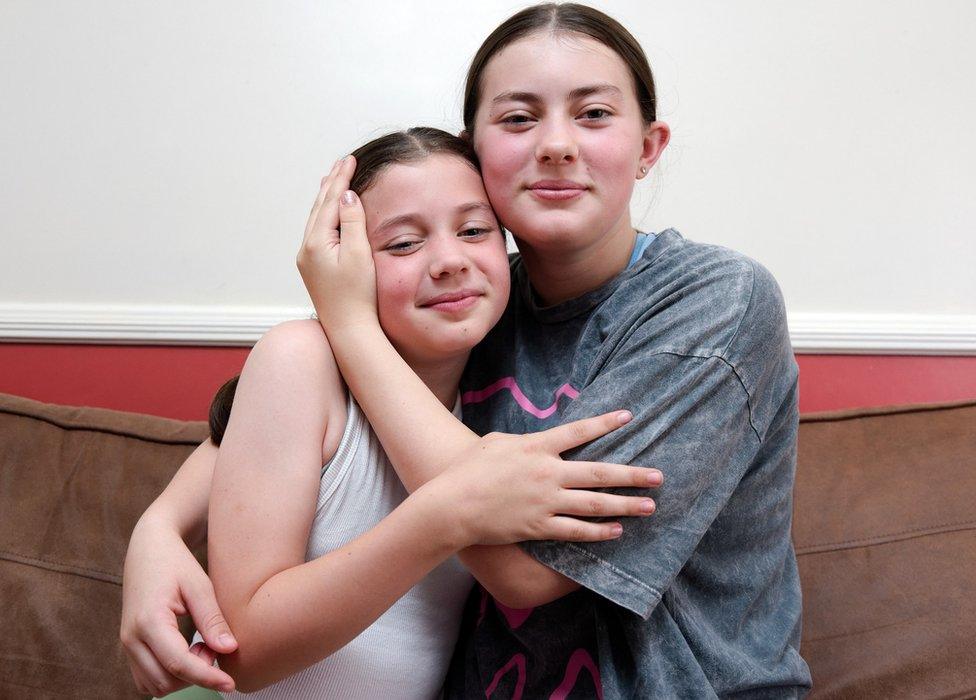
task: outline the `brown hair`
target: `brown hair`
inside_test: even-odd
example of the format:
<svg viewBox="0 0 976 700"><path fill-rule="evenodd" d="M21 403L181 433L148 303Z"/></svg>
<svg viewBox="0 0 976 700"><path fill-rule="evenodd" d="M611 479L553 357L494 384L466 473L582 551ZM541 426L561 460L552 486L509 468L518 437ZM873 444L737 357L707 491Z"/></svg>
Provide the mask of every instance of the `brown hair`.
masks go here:
<svg viewBox="0 0 976 700"><path fill-rule="evenodd" d="M454 155L469 163L475 170L479 172L479 163L471 143L445 131L430 127L415 127L404 131L393 132L377 138L354 150L352 154L356 159L356 170L350 182L350 189L361 195L374 183L378 175L390 165L417 162L437 154Z"/></svg>
<svg viewBox="0 0 976 700"><path fill-rule="evenodd" d="M442 130L430 127L416 127L403 131L393 132L372 140L352 152L357 161L356 170L351 180L350 189L361 195L373 185L381 172L389 165L419 162L433 155L442 154L456 156L471 165L474 170L479 171L479 163L473 148L469 142ZM215 445L219 446L226 431L239 378L239 374L229 380L218 389L211 403L209 417L210 439Z"/></svg>
<svg viewBox="0 0 976 700"><path fill-rule="evenodd" d="M537 33L578 33L594 39L617 53L630 69L643 120L647 125L656 120L656 94L652 72L645 53L633 35L613 18L593 8L575 3L545 3L532 6L517 13L498 26L485 40L475 55L468 70L464 94L463 120L466 133L473 136L475 115L481 100L481 81L488 63L498 52L516 41Z"/></svg>

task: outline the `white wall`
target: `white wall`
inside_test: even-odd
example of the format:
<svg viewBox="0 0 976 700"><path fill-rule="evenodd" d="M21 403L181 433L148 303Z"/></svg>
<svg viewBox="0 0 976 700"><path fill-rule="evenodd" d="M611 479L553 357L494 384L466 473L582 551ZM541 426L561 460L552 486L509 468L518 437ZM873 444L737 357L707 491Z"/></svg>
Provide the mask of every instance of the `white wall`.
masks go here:
<svg viewBox="0 0 976 700"><path fill-rule="evenodd" d="M318 180L336 157L385 130L422 123L458 130L461 86L467 62L488 31L524 4L512 2L215 2L1 0L0 13L0 337L42 337L40 318L53 328L98 317L111 338L165 308L198 317L197 330L219 317L273 320L308 304L293 261ZM971 39L976 4L967 0L876 0L641 2L593 2L628 26L648 51L659 86L661 115L675 131L668 152L633 205L638 224L651 230L674 226L690 238L738 248L768 265L784 288L792 320L826 333L855 318L891 329L894 321L961 337L976 351L976 127L976 50Z"/></svg>

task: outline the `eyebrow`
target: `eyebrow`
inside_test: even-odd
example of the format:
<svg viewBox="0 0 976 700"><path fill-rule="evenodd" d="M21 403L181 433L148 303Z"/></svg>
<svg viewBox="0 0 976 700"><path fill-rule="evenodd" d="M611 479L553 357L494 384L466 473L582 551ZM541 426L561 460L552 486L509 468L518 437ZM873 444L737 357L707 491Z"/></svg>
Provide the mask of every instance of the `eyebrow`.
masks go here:
<svg viewBox="0 0 976 700"><path fill-rule="evenodd" d="M395 227L402 224L417 224L421 217L417 214L413 213L409 213L391 217L383 221L374 231L373 235L378 236L384 233L388 229ZM462 204L455 208L455 214L465 214L474 211L481 211L493 215L493 211L488 203L481 201L473 201Z"/></svg>
<svg viewBox="0 0 976 700"><path fill-rule="evenodd" d="M618 97L623 94L619 87L609 83L601 83L576 88L569 93L568 97L568 101L574 101L599 93L610 93ZM508 91L500 94L491 100L492 104L497 104L502 102L513 101L532 103L537 103L541 102L541 97L535 93L518 91Z"/></svg>

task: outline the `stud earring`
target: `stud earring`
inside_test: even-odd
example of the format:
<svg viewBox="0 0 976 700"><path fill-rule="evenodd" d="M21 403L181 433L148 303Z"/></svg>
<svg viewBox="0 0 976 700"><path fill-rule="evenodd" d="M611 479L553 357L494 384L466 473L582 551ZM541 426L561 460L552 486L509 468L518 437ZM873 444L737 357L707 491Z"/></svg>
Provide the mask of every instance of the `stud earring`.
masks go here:
<svg viewBox="0 0 976 700"><path fill-rule="evenodd" d="M640 172L642 176L647 174L647 169L645 166L641 166L640 171Z"/></svg>

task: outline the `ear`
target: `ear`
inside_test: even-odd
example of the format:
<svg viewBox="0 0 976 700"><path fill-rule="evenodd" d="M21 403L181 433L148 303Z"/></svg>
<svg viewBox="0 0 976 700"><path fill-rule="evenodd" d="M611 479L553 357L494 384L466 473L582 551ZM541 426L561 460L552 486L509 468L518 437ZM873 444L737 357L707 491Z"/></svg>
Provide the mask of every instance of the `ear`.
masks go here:
<svg viewBox="0 0 976 700"><path fill-rule="evenodd" d="M644 127L642 143L642 150L636 175L637 180L646 176L662 154L670 139L670 128L664 121L654 121Z"/></svg>

